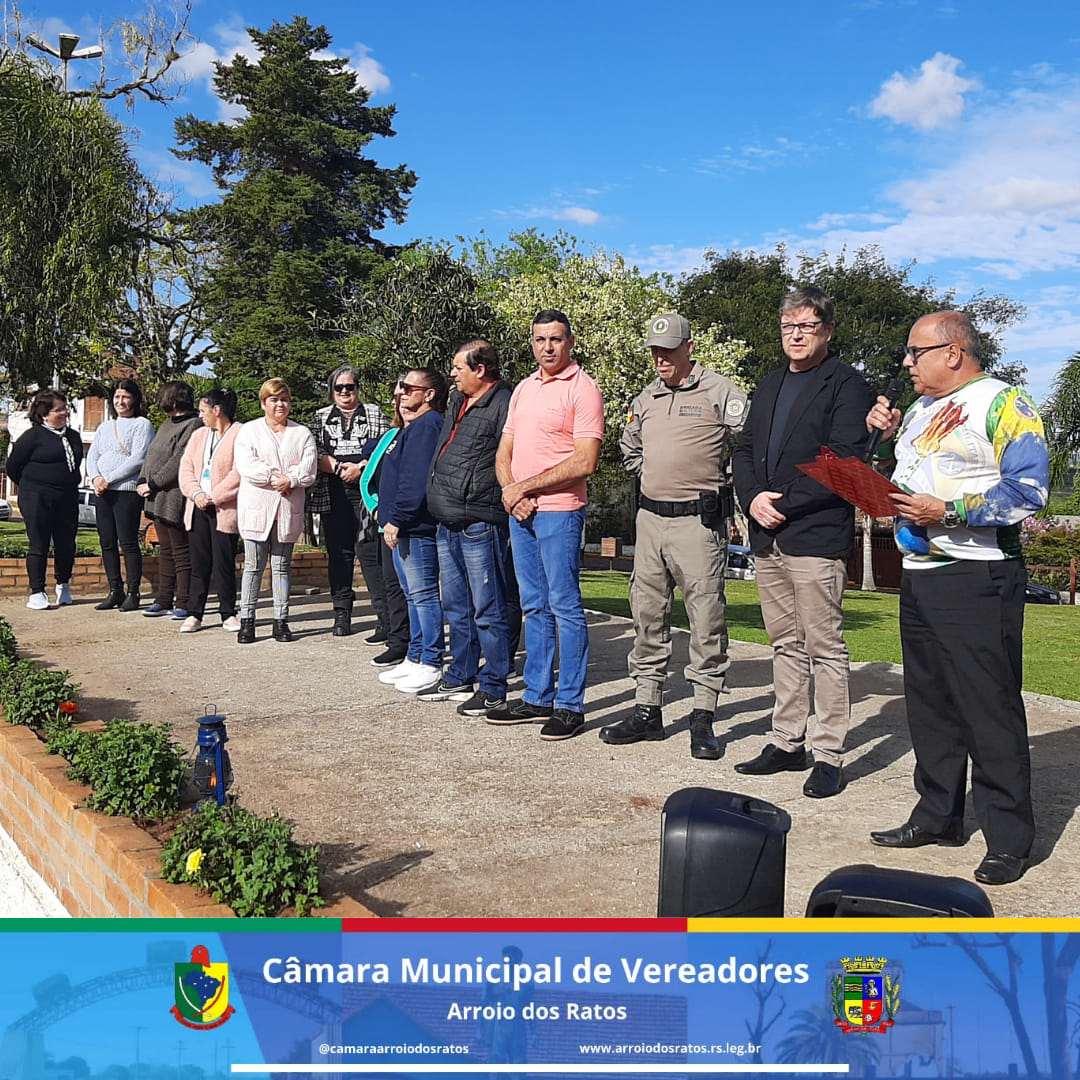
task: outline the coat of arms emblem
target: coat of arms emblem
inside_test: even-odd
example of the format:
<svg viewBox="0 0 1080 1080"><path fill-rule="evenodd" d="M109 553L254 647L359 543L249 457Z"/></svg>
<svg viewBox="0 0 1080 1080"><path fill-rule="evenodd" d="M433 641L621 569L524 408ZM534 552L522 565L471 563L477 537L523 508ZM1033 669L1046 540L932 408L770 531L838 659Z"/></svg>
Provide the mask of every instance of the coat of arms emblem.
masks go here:
<svg viewBox="0 0 1080 1080"><path fill-rule="evenodd" d="M857 956L853 958L842 958L840 962L845 973L834 976L831 987L831 1001L835 1017L834 1023L845 1033L873 1031L883 1033L895 1023L894 1019L899 1007L900 979L885 971L887 957Z"/></svg>
<svg viewBox="0 0 1080 1080"><path fill-rule="evenodd" d="M174 983L175 1005L170 1011L177 1021L190 1028L203 1030L215 1028L226 1022L236 1010L229 1003L229 979L227 963L211 963L207 947L200 945L193 948L190 963L178 963L174 965Z"/></svg>

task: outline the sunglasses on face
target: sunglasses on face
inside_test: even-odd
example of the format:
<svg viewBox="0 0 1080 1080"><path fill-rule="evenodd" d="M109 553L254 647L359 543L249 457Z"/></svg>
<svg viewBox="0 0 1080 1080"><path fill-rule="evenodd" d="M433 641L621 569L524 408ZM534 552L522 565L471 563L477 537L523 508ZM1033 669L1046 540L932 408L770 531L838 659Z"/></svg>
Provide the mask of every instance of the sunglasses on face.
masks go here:
<svg viewBox="0 0 1080 1080"><path fill-rule="evenodd" d="M356 393L356 388L355 384L335 384L333 388L336 393L344 394L345 393Z"/></svg>
<svg viewBox="0 0 1080 1080"><path fill-rule="evenodd" d="M409 393L417 391L424 391L430 388L419 384L413 384L403 381L399 381L398 388L402 393Z"/></svg>

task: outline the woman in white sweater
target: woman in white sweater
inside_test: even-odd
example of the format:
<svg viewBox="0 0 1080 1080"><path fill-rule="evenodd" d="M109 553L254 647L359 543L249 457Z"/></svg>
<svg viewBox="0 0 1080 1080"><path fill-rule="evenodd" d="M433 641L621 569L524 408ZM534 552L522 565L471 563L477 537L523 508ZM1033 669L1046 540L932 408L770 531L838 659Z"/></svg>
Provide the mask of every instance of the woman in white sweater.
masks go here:
<svg viewBox="0 0 1080 1080"><path fill-rule="evenodd" d="M273 638L279 641L294 641L287 622L289 611L289 576L293 547L302 530L304 517L304 490L315 482L317 465L316 444L308 428L288 420L292 395L286 382L276 378L265 381L259 392L264 418L245 423L236 438L233 463L241 479L237 499L238 528L245 544L238 643L250 643L255 641L255 610L262 576L269 557L271 568L274 609Z"/></svg>
<svg viewBox="0 0 1080 1080"><path fill-rule="evenodd" d="M108 596L96 606L97 610L134 610L137 606L143 567L139 531L144 499L136 490L137 481L154 434L153 424L143 414L143 394L137 382L125 378L117 381L109 404L112 419L97 428L86 460L86 470L96 496L96 522L101 546L102 560L109 586ZM127 598L123 587L126 576ZM121 552L124 566L121 575Z"/></svg>

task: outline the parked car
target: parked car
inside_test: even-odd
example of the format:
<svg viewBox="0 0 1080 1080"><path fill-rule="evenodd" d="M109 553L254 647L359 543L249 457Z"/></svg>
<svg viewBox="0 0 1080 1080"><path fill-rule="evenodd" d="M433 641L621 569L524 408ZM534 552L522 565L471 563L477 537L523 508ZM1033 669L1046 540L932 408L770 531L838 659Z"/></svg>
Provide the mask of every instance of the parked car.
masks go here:
<svg viewBox="0 0 1080 1080"><path fill-rule="evenodd" d="M725 574L725 578L751 581L756 579L756 565L753 551L748 547L729 544L727 563Z"/></svg>
<svg viewBox="0 0 1080 1080"><path fill-rule="evenodd" d="M10 503L4 499L0 499L0 521L10 521L13 517L13 509Z"/></svg>
<svg viewBox="0 0 1080 1080"><path fill-rule="evenodd" d="M97 495L90 489L79 489L78 526L96 527L96 513Z"/></svg>
<svg viewBox="0 0 1080 1080"><path fill-rule="evenodd" d="M1025 599L1026 603L1058 605L1062 603L1060 593L1053 589L1029 581L1026 586Z"/></svg>

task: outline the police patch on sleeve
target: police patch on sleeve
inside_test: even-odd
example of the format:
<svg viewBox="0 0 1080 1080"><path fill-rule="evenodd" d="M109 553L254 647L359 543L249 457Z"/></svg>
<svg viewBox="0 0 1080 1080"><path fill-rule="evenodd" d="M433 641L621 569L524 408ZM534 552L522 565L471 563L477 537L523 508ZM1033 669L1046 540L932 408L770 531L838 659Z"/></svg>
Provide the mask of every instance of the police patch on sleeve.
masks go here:
<svg viewBox="0 0 1080 1080"><path fill-rule="evenodd" d="M745 402L741 399L729 398L726 405L726 415L734 419L741 417L745 409Z"/></svg>

